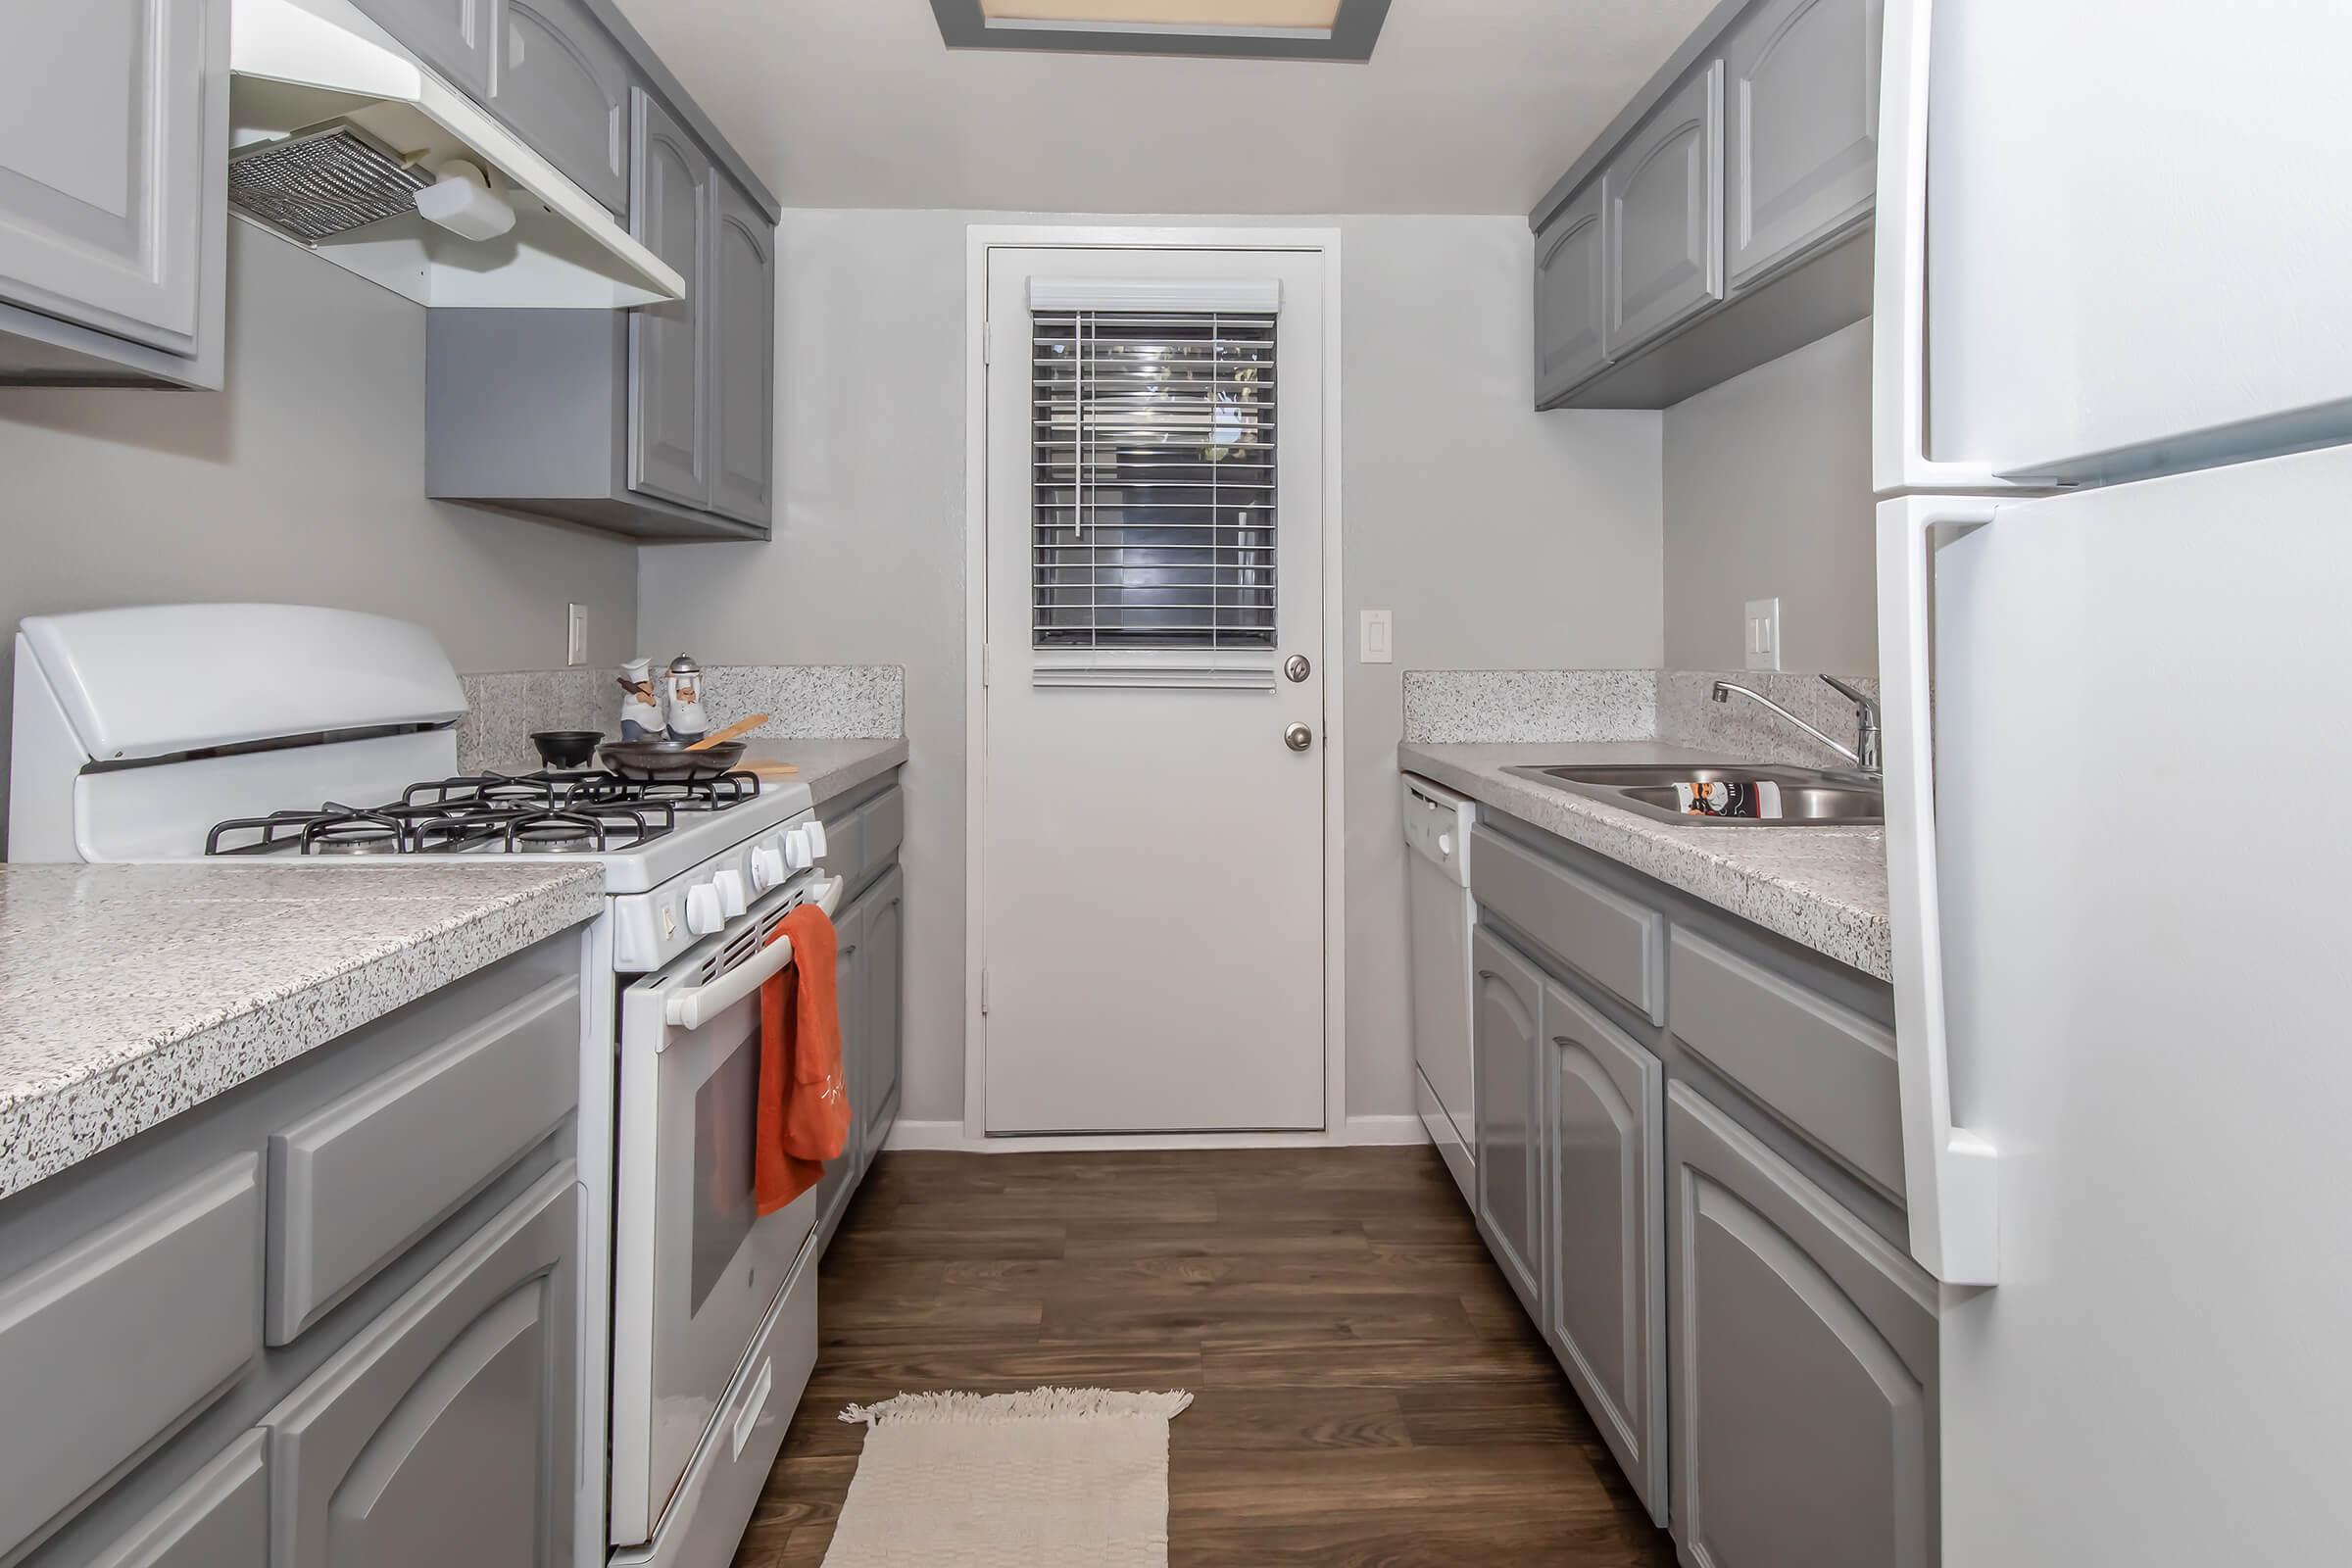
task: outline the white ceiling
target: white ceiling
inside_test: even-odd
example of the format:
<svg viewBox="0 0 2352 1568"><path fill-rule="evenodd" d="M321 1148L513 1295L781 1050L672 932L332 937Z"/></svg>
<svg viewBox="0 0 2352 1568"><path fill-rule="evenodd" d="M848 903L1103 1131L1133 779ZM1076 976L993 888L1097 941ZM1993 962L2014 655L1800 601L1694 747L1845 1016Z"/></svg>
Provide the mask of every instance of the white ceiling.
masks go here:
<svg viewBox="0 0 2352 1568"><path fill-rule="evenodd" d="M928 0L619 0L620 7L787 206L1178 214L1525 213L1710 9L1715 0L1396 0L1369 65L945 49Z"/></svg>

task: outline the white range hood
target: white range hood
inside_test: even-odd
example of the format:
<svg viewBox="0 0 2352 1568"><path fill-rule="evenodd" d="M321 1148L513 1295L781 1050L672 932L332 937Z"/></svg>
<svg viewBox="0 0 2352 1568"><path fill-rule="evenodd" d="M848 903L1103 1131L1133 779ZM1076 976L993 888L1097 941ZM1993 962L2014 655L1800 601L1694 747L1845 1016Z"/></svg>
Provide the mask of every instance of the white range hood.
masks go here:
<svg viewBox="0 0 2352 1568"><path fill-rule="evenodd" d="M416 302L433 308L617 309L685 298L687 281L624 229L611 212L464 94L453 89L346 0L232 0L231 160L329 125L349 125L366 141L427 172L459 159L489 172L492 189L515 212L514 226L492 240L466 240L410 211L321 238L304 238L232 206L239 217L311 247L320 256Z"/></svg>

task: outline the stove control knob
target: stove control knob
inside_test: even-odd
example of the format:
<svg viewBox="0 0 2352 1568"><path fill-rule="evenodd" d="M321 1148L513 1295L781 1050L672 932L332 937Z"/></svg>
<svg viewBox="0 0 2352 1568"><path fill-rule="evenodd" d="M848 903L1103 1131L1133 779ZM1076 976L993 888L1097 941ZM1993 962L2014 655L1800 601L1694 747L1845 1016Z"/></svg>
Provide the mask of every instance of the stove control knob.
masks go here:
<svg viewBox="0 0 2352 1568"><path fill-rule="evenodd" d="M711 883L705 883L688 888L686 902L686 922L689 932L697 936L709 935L720 929L725 919L717 888Z"/></svg>
<svg viewBox="0 0 2352 1568"><path fill-rule="evenodd" d="M786 833L784 841L784 852L787 862L793 870L808 869L814 862L814 851L806 828L793 828Z"/></svg>
<svg viewBox="0 0 2352 1568"><path fill-rule="evenodd" d="M804 829L809 840L812 856L820 860L828 856L826 828L821 821L812 818Z"/></svg>
<svg viewBox="0 0 2352 1568"><path fill-rule="evenodd" d="M782 852L777 843L767 843L753 849L750 865L752 884L757 891L763 893L775 887L785 879L787 871Z"/></svg>
<svg viewBox="0 0 2352 1568"><path fill-rule="evenodd" d="M748 910L748 899L743 871L730 868L717 871L714 876L713 883L722 913L730 919L743 914Z"/></svg>

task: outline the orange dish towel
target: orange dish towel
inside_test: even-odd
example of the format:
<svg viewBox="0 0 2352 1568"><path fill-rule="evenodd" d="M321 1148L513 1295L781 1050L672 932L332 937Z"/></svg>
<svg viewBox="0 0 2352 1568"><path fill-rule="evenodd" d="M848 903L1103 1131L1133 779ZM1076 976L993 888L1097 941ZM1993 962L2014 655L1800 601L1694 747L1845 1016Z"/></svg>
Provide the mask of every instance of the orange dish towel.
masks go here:
<svg viewBox="0 0 2352 1568"><path fill-rule="evenodd" d="M847 1145L853 1115L844 1078L836 992L837 932L827 913L812 903L790 909L769 940L785 939L793 943L793 964L761 986L761 1042L759 1068L755 1185L758 1213L765 1215L780 1209L820 1181L824 1162L840 1156Z"/></svg>

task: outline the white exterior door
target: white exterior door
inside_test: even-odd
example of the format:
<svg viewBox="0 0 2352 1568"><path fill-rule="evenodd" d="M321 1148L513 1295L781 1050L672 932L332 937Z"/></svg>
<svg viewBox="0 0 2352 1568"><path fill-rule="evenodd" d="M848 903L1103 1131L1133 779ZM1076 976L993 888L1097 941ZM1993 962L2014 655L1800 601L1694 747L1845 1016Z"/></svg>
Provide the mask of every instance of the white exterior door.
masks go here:
<svg viewBox="0 0 2352 1568"><path fill-rule="evenodd" d="M1323 265L1316 251L999 249L989 260L987 658L982 861L986 1130L992 1134L1321 1129L1324 1107Z"/></svg>

